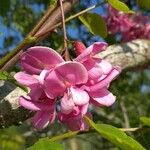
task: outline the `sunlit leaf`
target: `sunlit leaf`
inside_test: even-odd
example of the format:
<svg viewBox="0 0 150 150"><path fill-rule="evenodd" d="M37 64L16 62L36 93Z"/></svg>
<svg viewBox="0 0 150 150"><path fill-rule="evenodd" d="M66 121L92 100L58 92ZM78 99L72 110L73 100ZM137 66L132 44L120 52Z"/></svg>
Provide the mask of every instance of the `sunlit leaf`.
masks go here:
<svg viewBox="0 0 150 150"><path fill-rule="evenodd" d="M140 120L144 125L149 126L150 126L150 118L146 117L140 117Z"/></svg>
<svg viewBox="0 0 150 150"><path fill-rule="evenodd" d="M79 18L81 21L88 29L92 34L97 35L104 37L108 36L107 35L107 28L105 22L101 16L95 13L87 13L79 17Z"/></svg>
<svg viewBox="0 0 150 150"><path fill-rule="evenodd" d="M43 138L41 139L32 146L27 149L28 150L64 150L63 146L61 144L54 142L49 142L51 141L47 138Z"/></svg>
<svg viewBox="0 0 150 150"><path fill-rule="evenodd" d="M4 72L0 71L0 80L10 80L14 78L7 72L5 71L2 71Z"/></svg>
<svg viewBox="0 0 150 150"><path fill-rule="evenodd" d="M85 117L88 122L92 128L93 127L99 134L100 132L100 135L108 140L114 144L118 147L123 150L145 150L145 148L144 148L136 141L130 137L125 134L124 132L113 126L106 124L96 124L91 120L89 118Z"/></svg>
<svg viewBox="0 0 150 150"><path fill-rule="evenodd" d="M126 4L118 0L108 0L108 3L114 8L120 11L122 11L126 13L135 13L131 10L130 10Z"/></svg>
<svg viewBox="0 0 150 150"><path fill-rule="evenodd" d="M23 146L24 148L24 143L25 143L24 139L20 133L18 132L18 128L14 126L12 126L10 127L5 129L1 129L0 132L0 150L12 150L13 147L13 150L19 150L24 149Z"/></svg>

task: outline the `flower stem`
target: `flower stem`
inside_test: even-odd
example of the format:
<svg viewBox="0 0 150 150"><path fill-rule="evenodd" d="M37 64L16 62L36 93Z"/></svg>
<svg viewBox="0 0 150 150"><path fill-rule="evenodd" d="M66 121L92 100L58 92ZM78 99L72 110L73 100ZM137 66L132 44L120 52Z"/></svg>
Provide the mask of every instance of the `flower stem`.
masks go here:
<svg viewBox="0 0 150 150"><path fill-rule="evenodd" d="M67 38L66 28L65 21L64 9L63 8L62 0L59 0L61 12L62 19L62 23L64 38L64 49L65 53L64 53L66 61L70 60L69 57L68 47L67 42L68 41Z"/></svg>
<svg viewBox="0 0 150 150"><path fill-rule="evenodd" d="M65 23L69 22L69 21L78 17L96 8L104 4L106 4L106 1L104 1L100 3L92 6L77 13L71 16L66 19L65 18ZM50 32L56 28L62 25L62 23L61 22L56 24L50 28L48 29L50 30L46 30L48 31L43 34L42 33L37 36L37 38L42 37L44 37L48 35L49 33Z"/></svg>

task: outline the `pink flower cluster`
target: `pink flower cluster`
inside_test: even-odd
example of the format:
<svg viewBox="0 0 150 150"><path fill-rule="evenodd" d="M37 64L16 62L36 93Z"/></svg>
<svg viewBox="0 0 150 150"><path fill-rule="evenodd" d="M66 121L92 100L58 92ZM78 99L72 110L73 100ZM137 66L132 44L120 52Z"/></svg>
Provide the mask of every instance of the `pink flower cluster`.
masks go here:
<svg viewBox="0 0 150 150"><path fill-rule="evenodd" d="M59 121L66 124L70 130L85 130L89 128L85 121L83 117L85 115L91 117L91 115L88 111L89 104L93 104L97 106L110 106L114 103L116 98L113 94L108 91L109 84L120 72L120 67L114 67L106 61L96 56L100 51L106 50L107 44L103 42L97 42L92 45L84 50L82 49L83 52L76 58L72 61L65 61L57 52L50 48L41 46L37 46L29 48L21 57L21 66L23 71L15 74L15 79L21 84L28 87L30 91L26 97L22 96L19 99L20 105L27 109L31 110L36 112L32 119L32 122L35 128L40 129L45 128L49 123L53 123L57 116Z"/></svg>
<svg viewBox="0 0 150 150"><path fill-rule="evenodd" d="M103 18L106 20L106 21L108 29L110 35L114 35L118 33L121 35L121 41L126 42L131 41L131 40L140 38L143 39L150 39L150 17L146 16L144 16L140 13L132 14L126 14L122 12L116 10L109 5L108 8L108 12L106 17Z"/></svg>

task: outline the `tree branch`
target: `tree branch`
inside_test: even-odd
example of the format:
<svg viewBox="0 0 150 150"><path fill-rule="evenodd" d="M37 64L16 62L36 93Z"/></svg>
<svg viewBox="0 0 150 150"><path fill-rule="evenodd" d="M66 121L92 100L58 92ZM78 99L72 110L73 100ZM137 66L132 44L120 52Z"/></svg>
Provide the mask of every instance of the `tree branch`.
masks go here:
<svg viewBox="0 0 150 150"><path fill-rule="evenodd" d="M144 69L144 68L149 66L150 62L150 40L145 40L139 39L126 43L113 45L108 47L106 51L100 53L99 55L101 58L105 58L106 60L110 62L114 65L118 65L122 67L123 70L139 68ZM9 126L14 124L18 124L23 121L30 117L31 113L19 107L18 101L18 97L21 95L25 94L21 89L14 87L11 83L0 81L0 128L8 127Z"/></svg>

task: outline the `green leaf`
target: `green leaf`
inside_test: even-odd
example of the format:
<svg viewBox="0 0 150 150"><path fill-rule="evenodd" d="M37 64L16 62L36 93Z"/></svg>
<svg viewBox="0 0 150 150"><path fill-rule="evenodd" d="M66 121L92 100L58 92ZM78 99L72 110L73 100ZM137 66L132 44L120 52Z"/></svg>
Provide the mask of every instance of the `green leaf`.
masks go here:
<svg viewBox="0 0 150 150"><path fill-rule="evenodd" d="M145 148L144 148L136 141L130 137L128 136L122 131L117 128L107 124L96 124L91 120L87 117L85 117L85 118L91 126L92 127L102 136L114 144L118 147L123 150L145 150Z"/></svg>
<svg viewBox="0 0 150 150"><path fill-rule="evenodd" d="M120 11L122 11L126 13L135 13L131 10L130 10L126 4L118 0L108 0L108 3L114 8Z"/></svg>
<svg viewBox="0 0 150 150"><path fill-rule="evenodd" d="M4 71L0 71L0 80L12 80L13 78L8 72Z"/></svg>
<svg viewBox="0 0 150 150"><path fill-rule="evenodd" d="M92 34L101 36L105 38L107 35L107 28L105 22L101 16L95 13L87 13L79 17L80 21L85 25Z"/></svg>
<svg viewBox="0 0 150 150"><path fill-rule="evenodd" d="M64 149L61 144L60 144L56 142L49 142L51 141L47 138L43 138L41 139L32 146L27 149L28 150L64 150Z"/></svg>
<svg viewBox="0 0 150 150"><path fill-rule="evenodd" d="M140 7L150 10L150 0L137 0L137 3Z"/></svg>
<svg viewBox="0 0 150 150"><path fill-rule="evenodd" d="M140 120L144 125L149 126L150 126L150 118L146 117L140 117Z"/></svg>

